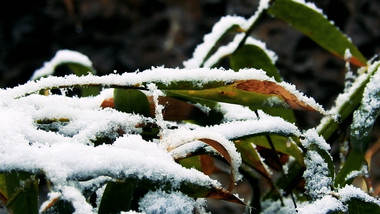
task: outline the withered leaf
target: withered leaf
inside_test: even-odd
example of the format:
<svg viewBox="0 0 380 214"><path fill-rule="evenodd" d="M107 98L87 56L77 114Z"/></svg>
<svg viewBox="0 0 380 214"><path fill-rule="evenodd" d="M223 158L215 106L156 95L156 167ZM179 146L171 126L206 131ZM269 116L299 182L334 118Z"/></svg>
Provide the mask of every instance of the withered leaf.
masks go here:
<svg viewBox="0 0 380 214"><path fill-rule="evenodd" d="M241 90L254 92L263 94L272 95L278 95L282 97L288 104L288 105L294 109L299 110L318 111L316 108L298 99L294 94L275 82L268 81L254 80L246 80L244 81L238 81L235 83L235 87Z"/></svg>

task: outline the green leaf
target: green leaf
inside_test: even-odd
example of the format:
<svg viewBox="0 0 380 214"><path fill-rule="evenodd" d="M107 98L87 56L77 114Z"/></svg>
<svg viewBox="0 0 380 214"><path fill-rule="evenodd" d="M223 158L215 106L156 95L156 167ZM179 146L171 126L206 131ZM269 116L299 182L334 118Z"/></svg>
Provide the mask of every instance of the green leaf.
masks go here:
<svg viewBox="0 0 380 214"><path fill-rule="evenodd" d="M377 119L380 114L380 89L378 85L380 78L380 73L375 73L371 80L367 85L364 91L363 98L360 106L354 113L353 117L353 121L351 125L350 140L351 145L353 149L359 152L364 155L369 145L373 127Z"/></svg>
<svg viewBox="0 0 380 214"><path fill-rule="evenodd" d="M120 211L127 211L131 209L132 200L134 196L134 192L135 184L132 182L109 182L107 185L102 197L101 203L100 203L98 212L99 214L103 214L120 213Z"/></svg>
<svg viewBox="0 0 380 214"><path fill-rule="evenodd" d="M207 54L202 61L201 65L198 67L204 67L204 63L215 53L222 42L228 35L234 33L238 32L242 30L240 26L236 24L233 24L227 28L225 28L225 30L214 42L214 44L211 49L208 50ZM222 18L220 22L223 20Z"/></svg>
<svg viewBox="0 0 380 214"><path fill-rule="evenodd" d="M338 56L344 58L346 48L350 50L352 57L348 60L353 64L359 66L363 66L367 65L367 61L357 48L357 47L353 45L349 38L345 35L321 13L299 2L292 0L276 0L268 10L268 13L286 21L298 30L310 38L325 49Z"/></svg>
<svg viewBox="0 0 380 214"><path fill-rule="evenodd" d="M139 90L135 89L119 89L115 88L114 91L114 108L122 112L140 114L146 116L150 116L150 106L149 101L147 97L144 93Z"/></svg>
<svg viewBox="0 0 380 214"><path fill-rule="evenodd" d="M226 86L215 88L200 90L168 90L170 93L185 97L194 97L213 101L237 104L247 106L254 110L265 108L291 108L301 110L319 111L315 108L300 100L294 95L281 86L274 82L253 80L248 80Z"/></svg>
<svg viewBox="0 0 380 214"><path fill-rule="evenodd" d="M368 214L380 213L380 207L377 203L366 202L359 199L353 198L346 202L347 205L348 203L348 213L363 214Z"/></svg>
<svg viewBox="0 0 380 214"><path fill-rule="evenodd" d="M351 150L343 166L340 170L336 177L334 184L337 187L342 187L351 182L352 182L352 178L351 180L347 180L347 175L352 172L360 169L362 166L364 159L364 155L354 150Z"/></svg>
<svg viewBox="0 0 380 214"><path fill-rule="evenodd" d="M343 121L351 115L359 105L362 99L364 90L370 79L377 71L379 69L380 63L379 61L371 63L365 73L363 73L358 77L356 79L354 83L355 87L344 89L348 91L343 94L343 98L339 99L340 101L337 107L334 107L339 111L336 113L340 115L340 121ZM318 128L318 133L323 136L326 140L330 138L333 133L339 128L339 123L335 121L331 118L326 117L328 118L324 118Z"/></svg>
<svg viewBox="0 0 380 214"><path fill-rule="evenodd" d="M77 63L67 62L60 65L67 65L74 74L78 76L82 76L90 74L96 74L96 72L94 68L92 68L92 67Z"/></svg>
<svg viewBox="0 0 380 214"><path fill-rule="evenodd" d="M35 175L29 173L12 171L13 172L0 173L0 193L3 198L3 203L13 214L34 213L38 213L38 181L35 177Z"/></svg>
<svg viewBox="0 0 380 214"><path fill-rule="evenodd" d="M67 65L74 74L78 76L82 76L90 74L96 74L96 70L91 67L83 65L78 63L74 63L68 62L69 63L64 63L61 65ZM98 87L93 86L89 86L87 87L81 87L81 97L85 97L98 95L100 92L100 88Z"/></svg>
<svg viewBox="0 0 380 214"><path fill-rule="evenodd" d="M273 63L271 59L266 53L263 49L255 45L249 44L245 45L239 49L230 56L230 65L233 70L237 71L243 68L252 68L261 69L266 72L268 76L273 77L276 81L281 82L281 77L276 67Z"/></svg>
<svg viewBox="0 0 380 214"><path fill-rule="evenodd" d="M178 161L183 167L187 168L191 169L189 168L194 168L198 170L198 171L202 171L202 168L201 163L199 157L199 155L194 155L196 156L192 156L178 160Z"/></svg>
<svg viewBox="0 0 380 214"><path fill-rule="evenodd" d="M304 156L302 150L292 141L287 137L275 134L269 134L269 135L273 142L275 148L277 152L279 152L292 156L301 164L303 164L303 160ZM246 136L239 139L238 138L239 144L235 144L239 147L242 142L243 144L252 143L258 146L265 147L263 148L271 149L271 147L265 135L261 135L257 136Z"/></svg>

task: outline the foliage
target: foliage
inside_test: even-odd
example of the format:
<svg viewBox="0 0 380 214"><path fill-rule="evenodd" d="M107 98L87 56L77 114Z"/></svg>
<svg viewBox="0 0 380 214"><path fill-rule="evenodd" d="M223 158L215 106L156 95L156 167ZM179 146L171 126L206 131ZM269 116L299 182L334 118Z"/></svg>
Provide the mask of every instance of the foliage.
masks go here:
<svg viewBox="0 0 380 214"><path fill-rule="evenodd" d="M223 17L197 48L192 59L185 62L183 69L153 68L142 72L97 76L88 58L79 53L66 50L58 52L56 56L33 75L32 80L24 85L0 91L2 111L0 153L0 208L15 213L119 213L125 211L139 211L149 213L205 212L205 198L224 200L240 204L255 212L310 213L380 212L380 201L352 185L352 179L366 175L365 152L369 145L372 128L379 114L379 61L367 61L347 36L334 26L321 11L312 4L297 0L262 0L256 13L249 19L238 17ZM276 55L261 42L250 36L257 21L265 13L284 20L328 51L357 67L358 74L354 82L337 99L335 106L328 113L312 99L305 96L292 85L282 81L275 64ZM352 116L349 152L345 161L338 168L330 153L331 135L338 132L338 125ZM295 110L320 112L324 117L318 127L307 130L299 130L294 114ZM246 200L240 199L231 192L242 177L250 183L253 191L252 195ZM54 77L54 71L59 66L68 66L74 74L64 77ZM225 171L229 177L229 185L222 184L209 176ZM38 201L43 188L48 188L48 199ZM232 70L217 68L222 61L227 62ZM232 38L229 43L222 44Z"/></svg>

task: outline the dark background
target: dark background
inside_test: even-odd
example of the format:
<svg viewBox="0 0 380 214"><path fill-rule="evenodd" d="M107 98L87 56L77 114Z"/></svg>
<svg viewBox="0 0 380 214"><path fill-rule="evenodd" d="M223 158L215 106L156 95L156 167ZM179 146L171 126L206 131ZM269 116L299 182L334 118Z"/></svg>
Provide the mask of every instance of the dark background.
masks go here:
<svg viewBox="0 0 380 214"><path fill-rule="evenodd" d="M1 1L0 10L0 88L12 87L26 82L35 70L41 67L45 61L49 61L59 49L69 49L78 51L90 57L100 76L114 71L127 72L146 69L152 66L182 67L182 62L191 57L196 45L202 42L203 36L211 31L213 25L224 15L233 14L248 17L252 15L257 8L258 0L190 0L185 1L175 0L19 0ZM266 16L257 26L252 35L267 43L268 47L277 53L279 57L277 64L285 80L296 85L299 89L316 100L327 108L331 106L338 93L343 90L345 71L344 62L325 51L282 21ZM380 52L380 0L315 0L316 5L324 10L325 14L344 32L351 37L353 41L367 58L371 58ZM319 123L318 114L298 113L299 123L304 127L310 127ZM373 177L380 177L380 172L373 171ZM376 158L378 167L380 158Z"/></svg>

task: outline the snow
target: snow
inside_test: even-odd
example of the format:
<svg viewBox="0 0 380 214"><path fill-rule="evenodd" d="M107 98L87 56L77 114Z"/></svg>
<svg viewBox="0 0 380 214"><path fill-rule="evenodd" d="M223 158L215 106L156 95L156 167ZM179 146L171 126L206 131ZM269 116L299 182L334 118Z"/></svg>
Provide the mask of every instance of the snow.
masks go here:
<svg viewBox="0 0 380 214"><path fill-rule="evenodd" d="M326 195L326 196L313 202L314 203L306 204L306 203L298 208L298 213L303 214L325 214L334 211L340 211L347 212L347 208L341 201L334 197L330 195Z"/></svg>
<svg viewBox="0 0 380 214"><path fill-rule="evenodd" d="M380 201L377 199L368 195L360 189L351 185L347 185L343 188L339 188L336 192L331 192L325 195L319 199L311 203L303 203L298 209L298 213L305 214L311 213L316 214L324 214L332 211L336 211L347 212L348 210L347 203L352 199L358 199L364 202L372 203L376 204L380 206Z"/></svg>
<svg viewBox="0 0 380 214"><path fill-rule="evenodd" d="M34 80L39 79L39 78L52 75L53 74L56 67L61 64L66 63L75 63L90 67L92 66L92 63L87 56L75 51L67 50L59 50L50 62L45 62L43 67L35 71L31 78L29 79Z"/></svg>
<svg viewBox="0 0 380 214"><path fill-rule="evenodd" d="M174 191L170 193L167 193L161 190L156 191L151 191L146 194L139 202L139 210L147 214L168 214L189 213L194 213L194 209L197 205L196 200L180 192Z"/></svg>
<svg viewBox="0 0 380 214"><path fill-rule="evenodd" d="M345 180L347 181L351 179L353 179L360 176L369 177L368 170L368 169L367 165L364 165L364 163L360 170L356 170L352 171L346 176Z"/></svg>
<svg viewBox="0 0 380 214"><path fill-rule="evenodd" d="M304 147L308 148L309 147L312 145L314 145L318 146L319 149L323 150L328 151L331 149L330 145L326 142L324 138L317 133L316 129L312 129L314 128L308 130L302 135L306 138L305 139L301 141Z"/></svg>
<svg viewBox="0 0 380 214"><path fill-rule="evenodd" d="M223 17L214 25L212 30L210 34L205 35L203 39L203 43L197 46L193 54L192 58L184 62L185 68L197 68L201 67L204 61L211 50L217 42L231 27L236 26L240 28L241 30L246 31L254 24L263 11L269 7L269 0L260 0L259 6L255 13L248 20L242 17L236 16L227 16ZM208 65L212 64L212 62L209 62ZM228 49L232 48L232 44ZM217 59L213 59L214 62ZM234 44L238 41L237 39Z"/></svg>
<svg viewBox="0 0 380 214"><path fill-rule="evenodd" d="M41 205L39 211L39 213L41 213L46 209L47 209L50 204L54 202L54 200L55 200L61 196L62 194L58 192L49 192L48 195L48 200L44 201Z"/></svg>
<svg viewBox="0 0 380 214"><path fill-rule="evenodd" d="M325 17L327 18L326 14L325 16L323 12L320 8L319 8L312 2L307 2L304 0L291 0L293 1L301 4L306 6L311 9L321 14Z"/></svg>
<svg viewBox="0 0 380 214"><path fill-rule="evenodd" d="M240 166L242 161L240 155L237 151L234 143L228 140L222 135L216 132L208 131L201 128L195 130L191 130L184 128L180 128L175 130L169 130L162 135L162 139L160 145L165 148L169 151L191 142L196 141L203 139L209 139L218 142L228 153L231 159L231 163L232 173L234 176L235 181L239 181L242 177L238 170ZM223 158L228 158L227 156Z"/></svg>
<svg viewBox="0 0 380 214"><path fill-rule="evenodd" d="M225 122L241 120L248 120L257 119L257 117L256 113L247 107L239 105L232 104L226 103L219 103L217 107L217 110L223 114L223 121Z"/></svg>
<svg viewBox="0 0 380 214"><path fill-rule="evenodd" d="M201 87L208 83L218 82L227 83L240 80L254 79L261 80L270 80L270 77L267 76L264 71L253 69L245 69L235 73L233 70L203 68L193 69L181 69L158 67L145 70L143 72L116 74L111 74L103 76L96 76L92 75L82 76L70 75L63 77L65 78L52 76L35 81L31 81L23 85L14 88L4 89L0 90L0 96L7 99L13 99L33 93L37 92L43 89L60 88L70 88L81 85L101 85L105 87L112 86L127 87L125 86L141 87L150 83L168 85L174 82L184 81L190 83L194 88Z"/></svg>
<svg viewBox="0 0 380 214"><path fill-rule="evenodd" d="M245 35L241 33L235 36L232 42L224 46L219 47L217 51L211 56L205 62L203 67L213 67L219 60L225 56L232 54L237 48L240 43L243 39ZM246 45L253 45L258 47L262 49L268 57L269 57L274 65L277 60L277 55L272 51L268 49L267 48L265 43L259 40L255 39L249 36L245 42Z"/></svg>
<svg viewBox="0 0 380 214"><path fill-rule="evenodd" d="M354 94L370 77L372 75L378 71L379 69L380 61L376 61L376 62L370 64L366 70L368 72L363 72L357 77L355 81L350 87L351 88L346 88L344 92L338 95L338 97L336 98L334 106L327 112L331 115L339 115L339 112L343 112L341 111L346 107L346 103L350 102L352 101L350 101ZM329 117L324 117L316 128L319 133L324 127L330 123L332 119Z"/></svg>
<svg viewBox="0 0 380 214"><path fill-rule="evenodd" d="M71 201L74 209L75 209L73 213L74 214L89 214L93 213L95 214L91 205L87 203L86 199L78 189L70 186L66 186L62 188L62 199L69 201Z"/></svg>
<svg viewBox="0 0 380 214"><path fill-rule="evenodd" d="M338 194L342 202L347 202L351 199L358 199L365 202L374 203L380 206L380 200L370 196L364 192L360 189L351 185L346 185L345 187L338 190Z"/></svg>
<svg viewBox="0 0 380 214"><path fill-rule="evenodd" d="M280 214L292 214L296 213L296 209L294 208L293 201L292 202L291 198L287 198L283 197L284 206L283 207L280 200L272 201L274 200L267 200L263 201L262 205L262 209L263 209L261 213L264 214L275 214L273 213Z"/></svg>
<svg viewBox="0 0 380 214"><path fill-rule="evenodd" d="M328 176L329 174L329 170L328 165L322 157L315 151L311 149L310 150L311 146L316 146L320 149L328 152L330 149L330 147L322 137L318 135L315 129L308 129L304 134L304 139L301 140L302 145L307 149L305 161L306 169L304 172L303 176L305 179L305 188L308 195L314 200L319 199L332 190L331 188L332 184L332 178Z"/></svg>
<svg viewBox="0 0 380 214"><path fill-rule="evenodd" d="M329 192L331 192L332 178L328 176L329 172L328 165L324 160L317 152L311 150L307 151L305 161L306 169L304 172L303 176L305 179L305 188L308 195L314 200L319 199Z"/></svg>

